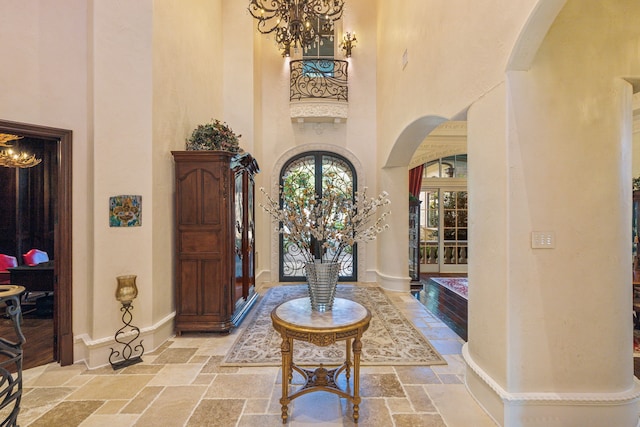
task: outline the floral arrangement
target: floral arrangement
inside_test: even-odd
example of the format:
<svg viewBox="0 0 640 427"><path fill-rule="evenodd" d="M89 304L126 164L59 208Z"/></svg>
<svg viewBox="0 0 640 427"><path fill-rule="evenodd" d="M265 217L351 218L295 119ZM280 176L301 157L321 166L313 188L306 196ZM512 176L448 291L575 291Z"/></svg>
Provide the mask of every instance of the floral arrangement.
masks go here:
<svg viewBox="0 0 640 427"><path fill-rule="evenodd" d="M279 188L282 204L267 194L263 188L259 189L266 196L267 203L259 205L279 224L276 230L290 242L296 244L308 263L320 258L322 262L335 262L339 260L342 253L357 242L367 242L375 239L377 234L390 227L384 222L391 211L384 211L377 216L377 210L390 203L387 192L383 192L373 199L368 197L366 188L360 193L356 192L351 199L351 189L337 186L326 182L322 197L318 196L315 191L307 186L284 185ZM313 238L322 243L322 254L314 254Z"/></svg>
<svg viewBox="0 0 640 427"><path fill-rule="evenodd" d="M235 153L241 152L239 145L239 139L242 135L236 135L233 131L227 124L216 119L208 123L200 125L194 129L190 138L186 142L186 150L220 150Z"/></svg>

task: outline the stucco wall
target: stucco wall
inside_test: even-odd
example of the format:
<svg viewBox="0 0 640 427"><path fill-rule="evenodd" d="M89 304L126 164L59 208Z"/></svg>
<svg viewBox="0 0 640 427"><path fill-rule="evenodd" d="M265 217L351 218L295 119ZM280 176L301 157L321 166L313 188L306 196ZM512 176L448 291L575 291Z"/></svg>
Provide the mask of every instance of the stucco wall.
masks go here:
<svg viewBox="0 0 640 427"><path fill-rule="evenodd" d="M346 123L305 123L301 125L291 122L289 98L289 59L283 58L274 43L273 37L261 36L256 38L256 47L261 53L255 85L262 90L256 99L259 103L256 107L255 121L261 125L256 130L256 141L260 141L260 146L255 148L262 171L257 177L257 185L269 189L280 173L274 166L282 163L282 157L290 155L290 150L309 144L320 145L346 150L358 159L364 168L364 174L358 177L359 185L367 185L371 195L378 191L376 180L377 153L375 149L376 143L376 59L375 12L366 0L350 0L344 13L342 26L345 31L356 31L359 41L349 61L349 107ZM278 280L278 271L273 271L273 261L279 255L272 251L272 226L270 218L257 207L256 215L257 269L259 280ZM366 263L367 273L359 280L372 280L371 271L376 269L376 252L367 248L367 256L358 261ZM345 59L339 48L336 53L337 59ZM262 202L262 194L257 192L256 203ZM230 105L225 105L225 112L229 113ZM256 31L254 22L251 31Z"/></svg>
<svg viewBox="0 0 640 427"><path fill-rule="evenodd" d="M191 1L187 9L182 2L169 0L125 2L95 1L70 1L53 3L27 0L2 2L0 17L0 47L5 65L0 70L0 117L7 120L71 129L73 134L73 330L76 341L74 358L95 366L106 363L107 347L115 330L121 326L119 306L114 297L117 274L138 274L139 297L135 303L135 324L148 332L168 324L170 331L173 302L173 201L173 166L170 149L183 149L185 139L197 124L222 115L222 76L221 1ZM109 228L108 223L108 197L119 194L139 194L143 196L142 228ZM160 343L152 336L145 343L147 350Z"/></svg>
<svg viewBox="0 0 640 427"><path fill-rule="evenodd" d="M635 78L640 70L636 53L640 35L635 23L640 12L636 2L620 1L608 3L569 1L558 15L527 71L510 71L505 91L496 88L497 96L503 96L506 108L488 105L485 98L472 106L469 113L470 189L474 223L470 237L476 250L469 276L477 290L470 291L469 361L473 367L471 390L503 425L533 425L544 417L558 425L637 425L637 416L632 361L631 282L631 238L630 227L632 135L632 88L622 77ZM506 147L498 146L482 132L474 132L478 119L500 126L506 115ZM491 193L482 186L493 173L506 192L491 210L484 204ZM533 231L555 232L554 249L532 249L530 236ZM474 381L478 372L501 401L502 409ZM496 257L493 250L485 250L494 235L496 248L505 248L504 257ZM491 221L493 212L506 212L503 223ZM492 157L481 151L484 147L495 147ZM605 402L620 399L618 408Z"/></svg>
<svg viewBox="0 0 640 427"><path fill-rule="evenodd" d="M73 217L74 251L73 274L75 282L81 284L89 283L93 257L92 236L93 222L92 179L92 144L91 127L88 120L91 110L88 105L90 95L88 86L89 70L89 31L87 17L91 10L84 0L70 0L63 5L33 0L20 1L4 1L0 7L0 49L3 65L0 69L0 118L13 121L73 130L73 207ZM91 286L77 285L73 291L73 303L74 307L73 328L75 333L83 333L89 330L90 302Z"/></svg>
<svg viewBox="0 0 640 427"><path fill-rule="evenodd" d="M191 0L187 8L181 0L154 1L153 20L153 164L151 172L153 179L153 234L152 238L153 288L152 324L156 325L174 310L174 197L174 164L171 150L185 150L185 140L197 126L214 118L223 119L223 59L220 31L222 27L222 3L218 0Z"/></svg>
<svg viewBox="0 0 640 427"><path fill-rule="evenodd" d="M552 26L529 72L512 74L509 99L513 109L509 126L515 129L510 156L511 174L510 226L512 267L510 290L511 308L511 341L516 342L516 332L526 333L527 339L516 347L523 365L532 369L513 370L508 384L516 390L526 388L577 391L598 387L628 389L632 382L630 350L621 351L616 343L632 342L630 313L618 309L630 305L631 257L630 215L631 193L631 86L619 77L640 74L640 61L636 56L640 33L636 23L640 10L636 1L621 1L610 4L569 1ZM533 250L525 244L532 230L556 231L556 248L552 250ZM598 320L586 328L581 314L599 312ZM592 334L604 330L597 345L593 345ZM569 330L577 331L569 340L565 339ZM594 33L593 28L604 29Z"/></svg>

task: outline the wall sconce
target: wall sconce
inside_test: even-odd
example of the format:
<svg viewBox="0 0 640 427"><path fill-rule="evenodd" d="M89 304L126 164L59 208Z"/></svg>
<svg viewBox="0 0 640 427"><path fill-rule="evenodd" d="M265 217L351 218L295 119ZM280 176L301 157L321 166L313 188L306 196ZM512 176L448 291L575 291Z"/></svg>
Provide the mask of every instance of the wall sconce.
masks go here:
<svg viewBox="0 0 640 427"><path fill-rule="evenodd" d="M351 33L347 32L343 35L343 39L341 45L342 48L345 52L345 57L350 58L352 53L352 49L356 46L357 41L355 32Z"/></svg>
<svg viewBox="0 0 640 427"><path fill-rule="evenodd" d="M137 345L132 347L131 343L137 339L140 335L140 331L138 327L132 325L131 302L137 297L138 291L136 284L136 275L116 276L117 286L115 294L116 299L122 304L121 311L123 312L122 317L123 326L115 333L115 341L124 346L121 352L111 348L111 353L109 357L109 362L114 370L120 369L143 361L141 358L144 352L142 341ZM114 358L121 358L123 359L118 361L113 361ZM124 340L125 337L131 337L127 340ZM140 353L135 356L134 353Z"/></svg>

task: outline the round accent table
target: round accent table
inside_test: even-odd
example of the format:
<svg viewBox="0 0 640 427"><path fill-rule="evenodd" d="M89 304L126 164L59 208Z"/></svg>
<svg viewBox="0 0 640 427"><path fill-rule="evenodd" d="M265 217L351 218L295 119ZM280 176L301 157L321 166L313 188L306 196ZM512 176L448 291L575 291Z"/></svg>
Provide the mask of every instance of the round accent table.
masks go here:
<svg viewBox="0 0 640 427"><path fill-rule="evenodd" d="M359 417L359 405L361 401L359 393L359 382L360 360L362 346L361 337L369 326L371 315L368 309L356 302L341 298L336 298L332 310L321 312L312 310L309 298L299 298L282 303L272 311L271 316L274 328L282 337L281 351L282 357L282 396L280 400L283 423L287 423L289 402L302 395L315 391L327 391L348 399L353 403L353 418L356 423ZM298 367L292 359L294 340L304 341L320 346L327 346L341 340L346 341L346 358L342 365L334 369L326 369L321 363L318 368L311 370ZM342 389L337 384L337 377L344 372L348 383L350 377L351 367L353 367L353 395ZM305 384L289 395L289 385L292 379L294 370L303 376Z"/></svg>

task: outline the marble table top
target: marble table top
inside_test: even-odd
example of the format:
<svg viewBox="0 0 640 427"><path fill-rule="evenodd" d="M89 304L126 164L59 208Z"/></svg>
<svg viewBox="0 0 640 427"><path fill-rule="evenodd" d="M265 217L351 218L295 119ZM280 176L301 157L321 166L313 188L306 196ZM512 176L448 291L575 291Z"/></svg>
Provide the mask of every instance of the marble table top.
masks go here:
<svg viewBox="0 0 640 427"><path fill-rule="evenodd" d="M274 311L275 315L282 321L302 328L319 329L330 329L344 327L362 321L370 315L367 309L358 303L347 299L339 298L335 298L334 304L332 310L323 312L316 311L312 310L309 298L299 298L282 303Z"/></svg>

